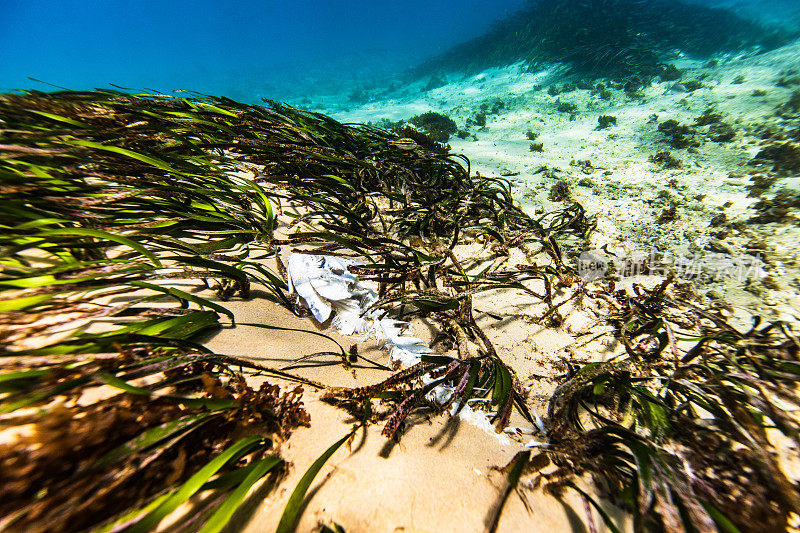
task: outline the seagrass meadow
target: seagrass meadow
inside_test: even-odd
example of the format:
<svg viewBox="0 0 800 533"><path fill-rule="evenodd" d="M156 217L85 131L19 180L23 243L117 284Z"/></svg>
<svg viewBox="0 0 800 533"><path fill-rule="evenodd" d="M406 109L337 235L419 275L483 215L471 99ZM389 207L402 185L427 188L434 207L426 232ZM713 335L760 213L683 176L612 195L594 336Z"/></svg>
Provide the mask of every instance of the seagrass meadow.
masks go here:
<svg viewBox="0 0 800 533"><path fill-rule="evenodd" d="M455 416L470 402L482 404L494 431L503 432L513 418L539 430L540 446L522 447L502 471L503 483L478 530L503 528L503 511L512 499L533 491L578 496L585 506L576 510L591 530L708 531L784 530L799 517L800 490L789 472L798 441L800 342L792 324L755 317L749 328L734 326L718 309L699 306L670 274L656 286L618 287L612 279L586 281L577 275L575 251L600 222L576 202L533 216L518 207L507 179L473 173L469 160L421 133L338 122L326 116L267 101L263 107L194 93L164 95L103 91L0 94L0 529L11 531L223 531L252 511L252 499L271 494L291 469L303 471L276 522L278 532L295 531L318 473L335 452L375 426L387 441L399 441L421 417ZM308 330L337 347L327 354L309 353L297 361L310 365L323 354L345 369L370 367L382 378L352 389L308 378L298 365L266 365L262 358L213 352L205 341L218 330L244 327L293 334L292 328L240 320L230 303L263 298L302 318L309 314L287 285L285 263L289 253L328 255L359 261L352 272L376 285L383 316L437 325L435 350L401 371L343 344L308 320ZM566 306L597 301L603 325L622 349L617 356L599 362L571 361L555 376L544 419L534 412L530 395L509 361L511 354L497 348L476 317L475 298L496 291L514 292L545 306L535 323L558 329ZM312 388L329 404L350 414L348 428L314 463L289 465L282 450L299 428L316 427L303 402ZM477 270L458 251L480 240L491 255ZM328 523L321 530L346 531L349 524ZM449 392L441 402L429 394L440 386ZM532 529L536 516L512 530ZM433 465L430 476L448 476ZM481 308L490 317L504 310Z"/></svg>

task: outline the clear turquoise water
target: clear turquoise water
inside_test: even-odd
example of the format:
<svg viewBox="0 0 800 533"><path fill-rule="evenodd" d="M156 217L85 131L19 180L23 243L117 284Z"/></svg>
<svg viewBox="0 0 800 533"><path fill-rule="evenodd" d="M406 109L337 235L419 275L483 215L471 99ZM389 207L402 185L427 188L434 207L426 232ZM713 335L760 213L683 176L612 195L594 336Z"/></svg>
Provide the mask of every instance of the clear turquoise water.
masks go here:
<svg viewBox="0 0 800 533"><path fill-rule="evenodd" d="M72 89L107 87L111 83L133 88L150 88L162 91L184 88L251 101L261 96L282 99L324 84L349 83L402 71L456 43L474 37L524 4L524 0L397 1L275 0L270 1L150 0L1 0L0 9L0 90L19 88L48 88L27 79L32 77Z"/></svg>
<svg viewBox="0 0 800 533"><path fill-rule="evenodd" d="M533 0L407 0L403 1L271 0L214 1L158 0L0 0L0 91L31 88L47 90L49 86L31 81L30 77L71 89L89 89L114 84L139 90L148 89L164 92L187 89L256 103L263 97L279 100L296 100L310 94L349 93L366 85L387 86L394 77L461 42L477 37ZM747 17L800 28L800 0L686 0L707 5L727 7ZM590 4L604 0L574 0Z"/></svg>

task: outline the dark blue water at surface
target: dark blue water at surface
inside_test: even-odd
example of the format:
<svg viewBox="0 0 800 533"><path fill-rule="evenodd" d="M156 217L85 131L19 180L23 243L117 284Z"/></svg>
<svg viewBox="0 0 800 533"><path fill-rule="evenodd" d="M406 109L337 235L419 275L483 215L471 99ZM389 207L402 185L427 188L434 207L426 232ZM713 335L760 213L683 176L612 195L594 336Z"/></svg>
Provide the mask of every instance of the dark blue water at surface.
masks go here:
<svg viewBox="0 0 800 533"><path fill-rule="evenodd" d="M73 89L103 87L113 83L134 88L152 88L164 91L181 88L251 100L258 94L280 99L314 86L377 78L408 69L420 60L485 31L491 24L519 8L524 0L498 0L373 2L322 0L268 1L151 1L2 0L0 8L0 91L16 88L48 88L27 80L32 77Z"/></svg>

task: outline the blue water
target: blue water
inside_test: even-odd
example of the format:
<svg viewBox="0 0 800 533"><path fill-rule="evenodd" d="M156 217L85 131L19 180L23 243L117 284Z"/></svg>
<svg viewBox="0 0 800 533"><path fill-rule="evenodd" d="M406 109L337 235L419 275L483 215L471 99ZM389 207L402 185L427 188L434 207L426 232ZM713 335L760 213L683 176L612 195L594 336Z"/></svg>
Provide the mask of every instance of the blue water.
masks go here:
<svg viewBox="0 0 800 533"><path fill-rule="evenodd" d="M279 100L298 99L310 94L348 93L364 88L385 86L416 65L450 49L454 45L479 36L532 0L437 0L375 1L297 0L271 1L167 0L0 0L0 92L30 88L47 90L51 87L29 80L34 78L69 89L90 89L115 84L133 89L165 92L186 89L257 103L261 97ZM727 7L749 18L800 27L800 0L690 0L701 4Z"/></svg>
<svg viewBox="0 0 800 533"><path fill-rule="evenodd" d="M107 87L111 83L137 89L150 88L162 91L189 89L251 101L263 96L280 100L313 89L375 80L407 69L426 58L487 30L492 24L522 6L524 0L412 0L398 1L274 0L270 1L168 0L0 0L0 92L18 88L49 88L28 80L28 76L72 89Z"/></svg>

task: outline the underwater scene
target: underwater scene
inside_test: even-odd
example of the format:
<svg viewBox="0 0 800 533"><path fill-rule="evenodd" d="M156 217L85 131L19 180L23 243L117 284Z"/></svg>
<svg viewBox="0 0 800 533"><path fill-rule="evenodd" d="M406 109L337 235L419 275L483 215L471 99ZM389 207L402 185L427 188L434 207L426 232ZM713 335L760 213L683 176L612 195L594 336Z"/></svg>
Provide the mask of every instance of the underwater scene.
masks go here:
<svg viewBox="0 0 800 533"><path fill-rule="evenodd" d="M0 10L0 531L17 532L599 532L800 532L800 3L796 0L517 0L297 1L4 0Z"/></svg>

